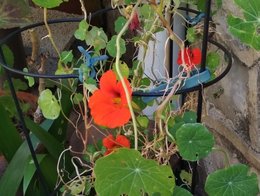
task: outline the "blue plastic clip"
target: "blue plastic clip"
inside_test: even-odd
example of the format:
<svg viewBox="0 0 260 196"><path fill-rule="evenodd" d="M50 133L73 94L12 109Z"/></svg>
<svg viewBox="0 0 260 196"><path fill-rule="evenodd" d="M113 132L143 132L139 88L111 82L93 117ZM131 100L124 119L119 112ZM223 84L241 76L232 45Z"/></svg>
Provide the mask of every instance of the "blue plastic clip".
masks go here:
<svg viewBox="0 0 260 196"><path fill-rule="evenodd" d="M210 80L211 76L209 70L207 69L204 71L199 73L198 70L193 70L191 73L191 77L190 77L186 79L184 84L182 85L180 89L183 90L193 87L206 82L209 80ZM171 88L175 83L178 80L176 79L172 79L172 81L170 81L170 84L164 83L163 83L156 87L150 90L149 92L161 92L166 90L167 85L168 85L168 89L172 89ZM142 97L142 100L146 103L147 103L157 98L158 97Z"/></svg>
<svg viewBox="0 0 260 196"><path fill-rule="evenodd" d="M205 17L205 13L200 13L196 15L196 16L192 18L189 16L187 16L187 20L189 24L193 26L194 25L198 24L202 19L203 18Z"/></svg>
<svg viewBox="0 0 260 196"><path fill-rule="evenodd" d="M89 76L92 78L94 78L96 74L96 72L94 66L98 61L102 61L108 59L108 56L106 55L104 55L93 57L92 58L90 54L92 53L92 51L88 51L83 48L82 46L78 46L78 50L81 52L84 57L84 59L86 67L90 68L90 72ZM79 79L82 83L83 81L83 76L84 68L79 68Z"/></svg>

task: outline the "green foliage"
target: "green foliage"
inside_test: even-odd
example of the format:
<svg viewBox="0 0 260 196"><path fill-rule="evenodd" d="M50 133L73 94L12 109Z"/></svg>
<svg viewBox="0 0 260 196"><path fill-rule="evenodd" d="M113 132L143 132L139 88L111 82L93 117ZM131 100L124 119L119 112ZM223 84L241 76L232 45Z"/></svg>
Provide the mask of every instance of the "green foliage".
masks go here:
<svg viewBox="0 0 260 196"><path fill-rule="evenodd" d="M206 61L207 67L212 74L216 71L217 68L220 64L220 57L218 53L213 52L209 52L207 55L207 63Z"/></svg>
<svg viewBox="0 0 260 196"><path fill-rule="evenodd" d="M72 111L71 92L61 87L61 92L62 96L60 102L60 107L62 108L63 114L64 115L59 115L59 117L53 121L49 128L49 132L54 138L60 142L64 142L66 138L68 121L65 116L69 116L71 111Z"/></svg>
<svg viewBox="0 0 260 196"><path fill-rule="evenodd" d="M26 141L22 142L20 137L17 131L12 123L9 119L4 116L7 114L4 114L5 110L0 108L0 114L1 120L5 121L4 123L0 123L0 130L4 137L0 137L6 141L2 141L0 146L8 143L8 147L5 147L3 152L10 151L8 152L15 151L15 153L12 157L6 170L0 181L0 195L14 195L18 189L23 178L24 178L24 185L24 193L29 186L35 186L36 179L31 177L34 175L35 171L34 167L29 167L28 169L28 164L32 163L30 160L30 150L28 149L28 145ZM30 135L34 149L38 146L40 140L49 152L51 156L56 158L57 161L59 155L62 150L60 143L53 138L41 127L30 120L26 118L26 125L34 135ZM43 174L47 182L51 189L53 189L55 185L57 176L56 171L56 163L53 158L48 155L43 158L39 157L39 162L42 169ZM52 123L48 123L51 121L47 121L41 126L47 129L51 127ZM1 125L5 125L5 128L2 128ZM36 135L39 139L39 140L34 136ZM8 161L10 159L7 157Z"/></svg>
<svg viewBox="0 0 260 196"><path fill-rule="evenodd" d="M150 6L147 4L143 4L140 8L140 16L144 21L144 23L143 27L146 31L150 31L151 28L154 22L153 18L155 15L155 13L151 7L152 6Z"/></svg>
<svg viewBox="0 0 260 196"><path fill-rule="evenodd" d="M73 69L69 69L64 66L63 66L61 61L58 61L58 67L56 71L55 70L55 75L71 74L73 71Z"/></svg>
<svg viewBox="0 0 260 196"><path fill-rule="evenodd" d="M192 194L188 191L185 189L178 186L175 186L173 194L173 196L192 196Z"/></svg>
<svg viewBox="0 0 260 196"><path fill-rule="evenodd" d="M142 78L140 82L140 88L144 87L143 88L149 87L151 83L150 79L145 77L146 78Z"/></svg>
<svg viewBox="0 0 260 196"><path fill-rule="evenodd" d="M24 77L28 82L29 87L32 87L35 83L35 81L33 77L25 76ZM25 68L24 67L23 72L28 72L28 70L29 69Z"/></svg>
<svg viewBox="0 0 260 196"><path fill-rule="evenodd" d="M138 151L130 149L121 148L112 154L102 158L98 159L94 168L94 172L96 177L95 185L95 189L98 195L103 196L111 195L115 196L119 196L123 194L127 194L129 196L134 196L141 195L141 193L148 193L150 196L154 193L159 193L163 196L170 195L173 190L174 186L174 177L171 170L170 166L160 166L153 160L149 160L142 157Z"/></svg>
<svg viewBox="0 0 260 196"><path fill-rule="evenodd" d="M94 27L90 28L92 29L86 33L86 39L85 37L86 44L89 46L93 46L96 52L97 51L98 51L105 48L107 44L108 40L107 36L102 28L99 28L94 26Z"/></svg>
<svg viewBox="0 0 260 196"><path fill-rule="evenodd" d="M195 42L197 38L196 31L194 27L191 27L187 29L186 39L191 43Z"/></svg>
<svg viewBox="0 0 260 196"><path fill-rule="evenodd" d="M32 156L29 156L25 166L22 188L23 186L23 195L44 195L46 194L41 185L38 181L38 174L36 173L36 169L33 161L31 157ZM53 190L55 186L57 178L56 165L56 163L52 157L51 157L47 154L40 154L36 156L39 163L41 170L47 186L48 186L49 190Z"/></svg>
<svg viewBox="0 0 260 196"><path fill-rule="evenodd" d="M12 80L14 87L15 91L20 91L18 90L24 91L28 89L28 87L27 83L23 81L20 79L12 79ZM9 85L7 80L5 80L4 83L3 87L5 91L8 91L9 89Z"/></svg>
<svg viewBox="0 0 260 196"><path fill-rule="evenodd" d="M83 99L83 95L80 93L76 93L73 97L73 103L76 104L80 104L80 103Z"/></svg>
<svg viewBox="0 0 260 196"><path fill-rule="evenodd" d="M195 123L197 120L197 114L195 112L191 111L186 111L188 112L185 112L182 118L182 120L186 123Z"/></svg>
<svg viewBox="0 0 260 196"><path fill-rule="evenodd" d="M127 5L131 4L136 3L137 0L124 0L125 4Z"/></svg>
<svg viewBox="0 0 260 196"><path fill-rule="evenodd" d="M59 156L63 149L61 143L49 133L46 131L41 127L28 118L26 118L26 124L28 128L37 138L43 145L48 151L51 156L56 159L58 159Z"/></svg>
<svg viewBox="0 0 260 196"><path fill-rule="evenodd" d="M175 186L175 179L170 167L165 165L159 165L156 161L149 158L160 158L160 162L166 162L175 143L183 160L197 161L209 154L213 147L214 143L213 135L202 124L196 123L197 119L196 113L189 111L180 116L171 117L173 108L171 104L163 110L161 117L163 121L162 129L168 126L167 134L161 129L159 137L155 131L150 134L148 117L143 114L143 109L155 102L145 103L141 97L132 97L132 106L136 115L138 140L139 144L138 149L144 149L143 153L148 157L144 158L139 151L123 148L117 148L109 155L101 157L106 150L101 140L92 145L87 144L86 154L82 158L88 162L94 162L94 173L88 176L83 175L65 185L62 191L64 195L68 194L73 195L88 194L93 186L99 196L116 195L159 195L188 196L192 195L186 190ZM33 142L34 149L40 144L44 145L45 154L37 155L42 170L49 187L53 189L57 179L56 166L59 155L64 150L62 145L66 143L67 118L72 110L72 104L81 105L85 104L91 95L97 88L97 80L107 67L101 67L95 79L86 77L82 85L85 90L83 94L76 91L77 80L64 80L59 83L55 81L58 86L59 101L49 89L44 90L39 97L38 103L45 117L52 120L46 120L43 126L36 125L33 121L26 117L26 124L30 131L30 136ZM8 115L15 116L16 111L12 100L6 96L1 96L0 101L5 106L0 106L0 132L7 137L0 138L0 149L9 162L8 168L0 181L0 194L14 195L23 182L23 195L41 195L42 190L38 183L35 173L35 169L25 142L22 144L21 139ZM167 0L155 5L157 11L147 2L139 6L137 10L141 26L132 39L127 40L120 38L119 42L120 52L120 58L126 51L126 42L131 41L147 50L149 41L154 39L153 34L166 27L160 21L166 12L165 7L170 8L173 14L182 1L195 5L203 11L206 0L174 0L175 8L169 7L172 1ZM247 175L249 169L240 167L223 170L216 172L208 177L206 189L209 195L224 195L235 189L249 190L249 194L254 194L258 192L255 175ZM117 35L114 35L108 43L108 37L102 28L93 26L82 20L74 35L79 40L85 42L88 48L94 51L93 57L107 52L113 59L117 56ZM153 81L144 75L144 62L134 61L130 70L127 64L121 61L119 69L123 76L132 81L131 85L137 89L147 88ZM259 19L259 9L254 7L259 7L255 0L251 0L252 9L241 0L234 0L243 8L245 20L229 16L231 30L238 34L244 33L238 27L248 27L250 21L256 22L256 15ZM71 51L63 51L58 62L58 68L55 74L65 74L70 73L77 68L82 68L83 64L82 56L77 62ZM212 52L207 55L207 66L213 74L221 60L218 54ZM131 6L127 6L126 10L121 10L124 15L115 20L115 32L119 33L126 23ZM61 4L65 0L33 0L37 5L47 8L52 8ZM192 43L199 38L196 34L196 27L187 29L187 40ZM13 64L13 55L9 48L3 46L4 54L9 65ZM190 186L192 179L191 174L183 170L180 174L180 178ZM134 123L130 122L123 128L118 128L117 133L123 134L127 131L131 132ZM16 90L26 90L28 86L20 81L14 81ZM255 44L259 44L259 21L252 31L249 27L250 34L256 29ZM113 1L114 5L124 3L127 5L138 2L135 0ZM66 153L63 166L70 175L71 171ZM109 66L116 72L114 62L112 58ZM215 4L219 9L223 0L216 0ZM83 73L89 73L90 69L84 65ZM33 85L31 78L25 77L29 82L29 86ZM133 136L130 136L131 146L133 146ZM236 26L231 22L240 22ZM252 16L252 11L258 11ZM173 137L167 139L170 133ZM75 177L75 173L68 177ZM250 40L249 36L243 39ZM71 69L66 68L68 63ZM246 25L240 21L246 21ZM60 115L61 109L64 115ZM147 148L151 143L151 149ZM240 192L234 192L237 196ZM241 179L246 182L242 184ZM15 168L19 164L20 168ZM168 152L163 151L167 148Z"/></svg>
<svg viewBox="0 0 260 196"><path fill-rule="evenodd" d="M45 118L50 119L54 119L58 118L61 109L59 104L56 98L49 89L45 89L47 90L42 91L39 97L38 101L39 107L40 107Z"/></svg>
<svg viewBox="0 0 260 196"><path fill-rule="evenodd" d="M108 41L107 35L106 34L102 28L97 28L99 27L93 26L89 31L89 24L84 20L82 20L79 24L79 26L77 30L76 30L74 34L75 38L80 40L82 41L86 41L86 44L89 46L93 46L95 50L95 51L99 52L98 51L105 48Z"/></svg>
<svg viewBox="0 0 260 196"><path fill-rule="evenodd" d="M190 187L192 184L192 174L184 170L181 170L180 177L183 183L184 182L186 185L187 183Z"/></svg>
<svg viewBox="0 0 260 196"><path fill-rule="evenodd" d="M206 127L199 123L189 123L183 125L177 130L176 137L176 142L180 153L183 158L183 159L191 161L197 161L202 158L206 157L211 151L213 147L214 143L214 139L212 133L210 133Z"/></svg>
<svg viewBox="0 0 260 196"><path fill-rule="evenodd" d="M26 142L24 142L19 148L16 152L12 159L9 163L3 175L0 180L0 195L16 195L16 193L18 189L23 178L24 173L24 169L26 168L28 157L29 159L30 153L28 146Z"/></svg>
<svg viewBox="0 0 260 196"><path fill-rule="evenodd" d="M0 104L0 136L1 134L0 141L0 150L3 154L5 158L8 162L10 162L12 158L21 144L22 144L22 140L14 125L9 117L9 114L5 109L1 103Z"/></svg>
<svg viewBox="0 0 260 196"><path fill-rule="evenodd" d="M51 8L58 7L62 2L66 2L69 0L32 0L35 4L41 7L47 8Z"/></svg>
<svg viewBox="0 0 260 196"><path fill-rule="evenodd" d="M132 106L135 111L140 112L144 109L146 108L146 103L144 103L141 97L133 97L132 102Z"/></svg>
<svg viewBox="0 0 260 196"><path fill-rule="evenodd" d="M125 17L121 16L120 17L119 16L115 22L115 32L118 33L119 33L127 21Z"/></svg>
<svg viewBox="0 0 260 196"><path fill-rule="evenodd" d="M258 0L245 1L243 0L234 0L234 1L239 7L242 10L244 18L234 17L236 16L230 15L228 16L227 21L229 29L229 30L234 36L238 38L244 43L257 50L260 50L260 35L259 31L260 25L260 19L259 21L260 15L260 1Z"/></svg>
<svg viewBox="0 0 260 196"><path fill-rule="evenodd" d="M5 59L6 64L10 67L13 67L14 63L14 57L13 53L9 47L5 44L1 46L2 52L3 50L3 55ZM1 65L0 67L0 75L4 74L3 73L3 69Z"/></svg>
<svg viewBox="0 0 260 196"><path fill-rule="evenodd" d="M250 195L255 196L259 194L259 190L257 176L254 172L250 174L248 166L242 164L238 164L224 169L218 170L208 176L206 182L205 189L207 193L211 196L246 196Z"/></svg>
<svg viewBox="0 0 260 196"><path fill-rule="evenodd" d="M92 93L96 90L98 89L97 86L96 80L95 80L92 78L87 78L87 79L84 83L84 87L89 91Z"/></svg>
<svg viewBox="0 0 260 196"><path fill-rule="evenodd" d="M108 43L106 48L108 52L111 57L116 57L116 50L117 52L116 41L117 37L115 34ZM122 56L126 51L126 46L125 39L124 41L121 37L119 41L120 52L120 56Z"/></svg>
<svg viewBox="0 0 260 196"><path fill-rule="evenodd" d="M175 138L176 138L176 133L179 128L183 125L187 123L196 123L197 121L197 114L195 112L191 111L188 111L184 113L183 116L175 116L172 123L168 123L168 126L170 134Z"/></svg>
<svg viewBox="0 0 260 196"><path fill-rule="evenodd" d="M129 72L130 74L129 68L127 64L125 62L121 61L119 66L121 66L119 68L121 73L124 78L128 78L129 76ZM119 77L117 73L115 64L114 63L112 69L116 74L118 81L119 79Z"/></svg>
<svg viewBox="0 0 260 196"><path fill-rule="evenodd" d="M33 160L30 158L28 161L28 163L25 168L24 172L23 185L23 192L25 196L28 187L34 175L36 170ZM42 155L38 155L37 157L37 161L38 160L40 164L44 158L45 158L46 154Z"/></svg>
<svg viewBox="0 0 260 196"><path fill-rule="evenodd" d="M80 40L83 41L85 40L87 31L89 27L89 24L84 20L82 20L79 24L79 26L77 30L76 30L74 34L75 38Z"/></svg>
<svg viewBox="0 0 260 196"><path fill-rule="evenodd" d="M16 116L15 115L17 111L13 100L11 96L0 96L0 103L3 107L9 116L10 117Z"/></svg>
<svg viewBox="0 0 260 196"><path fill-rule="evenodd" d="M138 125L142 128L148 128L149 122L149 120L147 116L143 116L141 115L136 117L138 118L136 119L138 123Z"/></svg>
<svg viewBox="0 0 260 196"><path fill-rule="evenodd" d="M73 59L73 55L72 50L68 51L63 51L61 54L61 55L60 59L62 63L66 64L71 63Z"/></svg>

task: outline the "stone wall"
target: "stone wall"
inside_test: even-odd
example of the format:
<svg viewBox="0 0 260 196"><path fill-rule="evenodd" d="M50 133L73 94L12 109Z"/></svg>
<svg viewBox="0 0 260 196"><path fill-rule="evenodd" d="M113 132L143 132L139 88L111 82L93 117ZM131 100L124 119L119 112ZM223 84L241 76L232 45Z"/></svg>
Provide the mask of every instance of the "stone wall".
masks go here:
<svg viewBox="0 0 260 196"><path fill-rule="evenodd" d="M228 14L232 13L237 16L241 16L241 12L232 1L223 1L223 8L215 15L213 19L217 25L217 32L216 39L223 44L232 52L233 60L232 69L226 77L216 84L206 90L205 97L205 112L203 120L206 125L214 131L218 139L225 137L226 142L222 144L231 151L235 150L240 153L244 160L254 167L260 170L260 88L260 53L241 43L238 39L235 38L228 32L226 20ZM217 97L212 95L219 91L223 92Z"/></svg>

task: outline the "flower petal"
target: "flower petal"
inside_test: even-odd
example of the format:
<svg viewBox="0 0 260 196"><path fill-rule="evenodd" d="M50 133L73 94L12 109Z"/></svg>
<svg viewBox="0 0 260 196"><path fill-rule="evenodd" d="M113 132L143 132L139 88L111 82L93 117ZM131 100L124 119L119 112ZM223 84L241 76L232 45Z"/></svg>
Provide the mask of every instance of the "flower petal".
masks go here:
<svg viewBox="0 0 260 196"><path fill-rule="evenodd" d="M126 108L118 108L116 109L107 115L102 118L100 122L101 123L105 126L109 128L114 128L122 126L127 123L130 119L131 118L130 111Z"/></svg>
<svg viewBox="0 0 260 196"><path fill-rule="evenodd" d="M115 95L117 90L116 91L117 87L116 89L117 82L116 75L112 70L108 70L110 71L105 72L100 79L100 88L103 93L108 95L112 97L113 97L117 96Z"/></svg>
<svg viewBox="0 0 260 196"><path fill-rule="evenodd" d="M192 60L193 64L198 65L201 63L201 55L202 57L201 50L199 48L195 48L192 50L192 54L193 58Z"/></svg>
<svg viewBox="0 0 260 196"><path fill-rule="evenodd" d="M108 149L112 149L116 144L115 143L114 136L111 134L110 134L102 140L103 146L107 148Z"/></svg>
<svg viewBox="0 0 260 196"><path fill-rule="evenodd" d="M130 148L130 142L127 137L126 137L122 135L118 135L117 134L116 139L115 141L116 145L120 145L121 147L125 147Z"/></svg>

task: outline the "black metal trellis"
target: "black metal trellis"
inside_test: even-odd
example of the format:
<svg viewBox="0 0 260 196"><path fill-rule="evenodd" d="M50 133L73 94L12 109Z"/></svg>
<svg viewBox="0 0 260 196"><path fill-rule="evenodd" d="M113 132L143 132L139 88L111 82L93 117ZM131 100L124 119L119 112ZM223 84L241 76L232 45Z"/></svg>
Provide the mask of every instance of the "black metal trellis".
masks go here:
<svg viewBox="0 0 260 196"><path fill-rule="evenodd" d="M28 129L25 123L24 117L16 94L10 73L14 73L19 74L24 76L28 76L36 78L61 79L78 78L78 74L55 75L41 74L29 73L14 69L7 65L1 47L0 48L0 56L2 61L0 64L4 69L6 73L8 83L10 87L11 94L14 100L15 104L21 124L23 132L26 138L36 169L40 182L44 190L46 195L50 195L50 190L48 190L45 180L42 173L30 138ZM227 65L225 69L219 76L214 79L209 81L190 88L178 90L176 94L181 94L196 91L198 91L197 121L197 122L201 122L202 106L202 97L203 89L214 84L223 78L229 71L231 69L232 61L231 53L222 45L215 41L209 39L209 28L210 14L211 0L207 0L205 6L205 14L203 34L202 47L202 59L200 73L206 69L206 60L208 43L211 43L224 52L227 58ZM30 25L26 26L15 31L4 38L0 42L0 46L10 39L15 35L27 30L44 25L44 21ZM163 96L168 94L170 92L133 92L133 96L150 97L158 97ZM49 20L47 24L53 24L71 22L79 22L84 18L68 18L62 19ZM192 185L191 190L193 194L195 192L197 176L197 162L192 162L193 175L192 178ZM107 8L98 11L90 15L92 18L98 15L103 14L114 9L110 8ZM187 8L181 7L180 10L185 10L197 14L201 12ZM53 195L58 191L57 187L51 195Z"/></svg>

